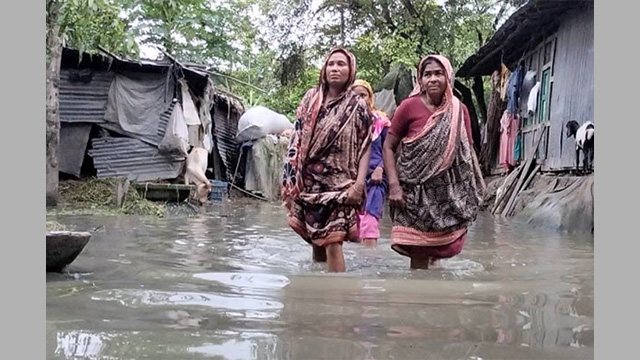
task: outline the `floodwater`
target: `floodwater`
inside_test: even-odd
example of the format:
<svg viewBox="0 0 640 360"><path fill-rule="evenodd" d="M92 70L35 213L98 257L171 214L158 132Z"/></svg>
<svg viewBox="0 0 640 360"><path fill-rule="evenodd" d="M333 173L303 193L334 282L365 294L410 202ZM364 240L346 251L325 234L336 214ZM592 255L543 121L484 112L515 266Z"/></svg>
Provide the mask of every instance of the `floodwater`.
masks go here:
<svg viewBox="0 0 640 360"><path fill-rule="evenodd" d="M94 234L84 251L62 274L46 274L47 359L355 359L593 359L594 342L594 248L592 236L572 236L541 232L523 224L482 213L472 228L462 253L454 259L444 260L429 270L409 270L409 260L389 249L389 221L386 217L377 250L350 243L345 244L346 274L326 273L324 265L311 263L311 249L286 226L284 213L279 205L248 201L215 206L196 217L157 218L139 217L58 216L49 218L82 230L105 226Z"/></svg>

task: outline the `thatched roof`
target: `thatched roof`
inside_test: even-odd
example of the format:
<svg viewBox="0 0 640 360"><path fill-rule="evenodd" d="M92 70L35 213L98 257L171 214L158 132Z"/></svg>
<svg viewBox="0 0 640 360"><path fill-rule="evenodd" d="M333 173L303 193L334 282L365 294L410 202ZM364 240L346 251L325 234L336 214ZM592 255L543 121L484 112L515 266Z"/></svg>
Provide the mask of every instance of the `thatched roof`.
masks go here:
<svg viewBox="0 0 640 360"><path fill-rule="evenodd" d="M522 56L539 44L545 37L555 32L561 23L564 14L582 6L593 6L593 0L531 0L517 10L475 54L469 57L462 65L456 73L457 77L467 78L475 76L489 75L503 63L507 65L512 64L520 60Z"/></svg>

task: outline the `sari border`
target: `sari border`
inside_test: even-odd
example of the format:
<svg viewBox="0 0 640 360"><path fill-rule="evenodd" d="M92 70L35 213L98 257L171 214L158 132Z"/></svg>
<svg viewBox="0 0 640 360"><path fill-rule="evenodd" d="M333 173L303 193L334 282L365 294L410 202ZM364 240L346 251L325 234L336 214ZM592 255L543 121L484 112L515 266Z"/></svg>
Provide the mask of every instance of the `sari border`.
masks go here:
<svg viewBox="0 0 640 360"><path fill-rule="evenodd" d="M391 246L396 245L427 246L439 246L451 244L455 241L467 231L466 226L450 232L425 232L408 227L397 225L392 227L391 234Z"/></svg>
<svg viewBox="0 0 640 360"><path fill-rule="evenodd" d="M311 245L324 246L334 243L342 243L346 241L351 242L360 242L357 223L353 224L348 231L332 231L325 237L311 240L306 225L294 216L288 215L287 220L288 225L304 240Z"/></svg>

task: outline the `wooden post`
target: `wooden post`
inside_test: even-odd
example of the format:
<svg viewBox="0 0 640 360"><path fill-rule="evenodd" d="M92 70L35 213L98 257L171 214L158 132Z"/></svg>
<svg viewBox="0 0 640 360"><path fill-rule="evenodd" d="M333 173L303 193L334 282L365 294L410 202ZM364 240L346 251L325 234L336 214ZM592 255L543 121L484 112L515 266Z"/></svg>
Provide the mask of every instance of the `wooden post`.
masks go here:
<svg viewBox="0 0 640 360"><path fill-rule="evenodd" d="M455 87L462 95L462 101L465 105L469 111L471 123L472 132L471 137L473 139L474 147L476 151L476 154L479 154L481 143L481 137L479 124L477 114L473 103L471 90L459 81L455 79Z"/></svg>
<svg viewBox="0 0 640 360"><path fill-rule="evenodd" d="M547 127L543 127L533 147L530 151L528 156L525 162L524 167L517 184L502 214L502 215L506 216L510 212L513 205L514 205L515 199L526 178L528 174L529 169L533 163L533 161L536 157L537 149L543 137L547 130Z"/></svg>
<svg viewBox="0 0 640 360"><path fill-rule="evenodd" d="M522 171L523 165L520 165L509 174L505 180L502 186L504 190L500 197L497 197L491 212L495 214L501 213L504 208L506 201L509 197L519 176Z"/></svg>
<svg viewBox="0 0 640 360"><path fill-rule="evenodd" d="M116 207L122 207L123 205L126 194L127 194L130 183L128 179L126 178L119 178L116 183L115 196L114 202Z"/></svg>
<svg viewBox="0 0 640 360"><path fill-rule="evenodd" d="M473 82L472 89L477 101L479 113L485 124L487 121L487 108L484 97L484 90L483 81L481 76L475 76Z"/></svg>
<svg viewBox="0 0 640 360"><path fill-rule="evenodd" d="M493 78L490 102L487 112L486 125L486 136L487 134L486 144L482 144L479 159L482 169L485 174L490 173L491 167L498 152L500 140L500 120L506 107L506 103L500 99L497 83L497 78Z"/></svg>
<svg viewBox="0 0 640 360"><path fill-rule="evenodd" d="M516 205L522 191L524 191L535 176L540 170L541 169L541 165L537 165L527 178L522 186L517 193L516 196L515 200L511 207L506 214L506 216L512 216L515 209L515 205Z"/></svg>

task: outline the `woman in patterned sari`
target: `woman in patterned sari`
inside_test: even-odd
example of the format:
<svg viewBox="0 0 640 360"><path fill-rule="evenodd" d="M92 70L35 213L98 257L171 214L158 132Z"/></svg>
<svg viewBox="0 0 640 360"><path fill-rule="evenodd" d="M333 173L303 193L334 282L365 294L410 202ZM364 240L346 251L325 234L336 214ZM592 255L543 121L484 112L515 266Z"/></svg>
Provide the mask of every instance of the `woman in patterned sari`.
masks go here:
<svg viewBox="0 0 640 360"><path fill-rule="evenodd" d="M431 55L422 59L418 66L416 87L407 99L402 102L394 114L391 127L383 148L384 165L389 179L389 197L392 221L391 244L393 250L411 259L411 268L426 268L437 259L452 257L460 253L464 244L468 228L475 219L486 189L472 145L470 120L468 110L453 94L454 72L448 59L439 55ZM397 145L403 142L397 162L396 157Z"/></svg>
<svg viewBox="0 0 640 360"><path fill-rule="evenodd" d="M355 57L345 49L335 48L329 52L320 74L319 85L309 90L303 98L297 110L295 124L284 166L281 198L287 211L288 224L296 233L313 246L313 257L315 261L327 262L328 270L332 272L344 272L345 266L342 245L344 241L358 241L357 217L363 198L369 161L372 116L365 100L349 89L355 80L356 68Z"/></svg>

